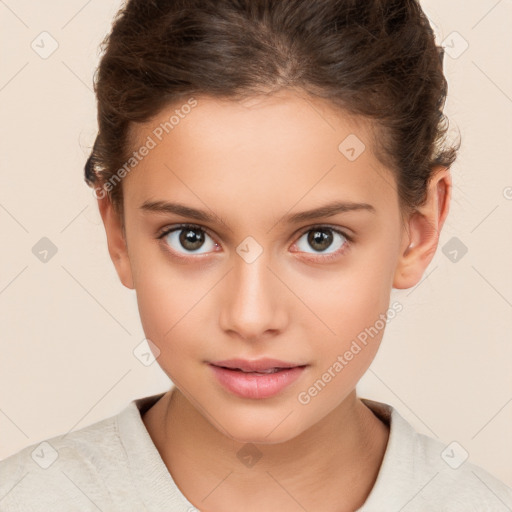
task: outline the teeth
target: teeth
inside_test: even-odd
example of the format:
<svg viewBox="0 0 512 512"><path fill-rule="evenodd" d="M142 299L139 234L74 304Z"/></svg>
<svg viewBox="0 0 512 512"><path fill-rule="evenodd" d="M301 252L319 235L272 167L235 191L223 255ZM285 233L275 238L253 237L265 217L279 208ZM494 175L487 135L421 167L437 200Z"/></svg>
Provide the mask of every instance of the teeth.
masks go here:
<svg viewBox="0 0 512 512"><path fill-rule="evenodd" d="M278 372L281 369L277 368L274 368L265 370L257 371L249 371L241 370L242 372L247 373L256 373L269 374Z"/></svg>

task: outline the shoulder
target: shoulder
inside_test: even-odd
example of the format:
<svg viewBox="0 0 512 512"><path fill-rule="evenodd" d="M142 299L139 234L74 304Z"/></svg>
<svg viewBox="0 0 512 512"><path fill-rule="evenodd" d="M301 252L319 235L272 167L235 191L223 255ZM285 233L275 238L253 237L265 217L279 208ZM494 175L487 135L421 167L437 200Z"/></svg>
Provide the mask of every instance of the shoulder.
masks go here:
<svg viewBox="0 0 512 512"><path fill-rule="evenodd" d="M462 445L455 441L446 444L437 439L422 434L416 433L414 445L418 476L421 476L422 487L418 489L420 503L439 503L443 510L471 512L494 511L512 511L512 489L485 469L469 461L469 454Z"/></svg>
<svg viewBox="0 0 512 512"><path fill-rule="evenodd" d="M126 457L117 432L117 416L112 416L81 429L49 438L41 442L31 444L0 462L0 512L24 512L49 510L56 511L73 509L84 511L103 509L113 511L111 496L115 489L115 483L123 479L123 474L126 470Z"/></svg>
<svg viewBox="0 0 512 512"><path fill-rule="evenodd" d="M483 468L470 462L468 453L462 445L455 441L446 443L441 440L419 433L390 405L366 399L362 400L377 416L388 424L390 428L388 443L376 482L361 512L379 512L401 510L412 512L432 511L441 512L480 512L487 511L504 512L512 510L512 489Z"/></svg>

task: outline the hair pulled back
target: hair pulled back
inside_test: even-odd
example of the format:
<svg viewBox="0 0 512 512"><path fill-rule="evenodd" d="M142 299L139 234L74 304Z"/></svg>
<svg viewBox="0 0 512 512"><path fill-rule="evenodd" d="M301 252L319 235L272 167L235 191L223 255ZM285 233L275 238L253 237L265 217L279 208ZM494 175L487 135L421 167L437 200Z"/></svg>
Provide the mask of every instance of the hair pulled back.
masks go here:
<svg viewBox="0 0 512 512"><path fill-rule="evenodd" d="M443 48L436 46L433 31L417 0L128 0L115 16L111 32L101 43L103 54L95 74L94 88L97 98L98 135L85 167L85 182L96 190L110 180L130 157L129 130L131 123L147 122L168 105L203 95L226 99L241 99L274 92L284 88L293 88L326 100L349 115L362 116L370 122L374 152L380 161L392 170L396 179L401 211L412 211L425 202L428 182L436 165L451 167L460 146L445 147L448 120L443 112L447 91L447 82L443 74ZM121 183L107 191L115 210L123 214L122 187Z"/></svg>

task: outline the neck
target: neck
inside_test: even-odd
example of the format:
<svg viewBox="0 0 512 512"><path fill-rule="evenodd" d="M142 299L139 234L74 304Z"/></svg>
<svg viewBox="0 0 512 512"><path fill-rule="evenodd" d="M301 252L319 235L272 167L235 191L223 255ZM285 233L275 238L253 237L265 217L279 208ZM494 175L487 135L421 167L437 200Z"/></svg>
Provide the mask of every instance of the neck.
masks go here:
<svg viewBox="0 0 512 512"><path fill-rule="evenodd" d="M294 438L282 443L272 444L254 444L235 441L216 429L188 400L177 388L173 388L142 417L146 427L176 484L191 503L200 509L206 507L210 510L240 510L241 505L246 512L253 510L300 510L301 506L307 510L353 511L362 506L374 484L383 458L388 438L388 428L356 396L355 390L335 409L313 426ZM254 497L248 506L247 496Z"/></svg>

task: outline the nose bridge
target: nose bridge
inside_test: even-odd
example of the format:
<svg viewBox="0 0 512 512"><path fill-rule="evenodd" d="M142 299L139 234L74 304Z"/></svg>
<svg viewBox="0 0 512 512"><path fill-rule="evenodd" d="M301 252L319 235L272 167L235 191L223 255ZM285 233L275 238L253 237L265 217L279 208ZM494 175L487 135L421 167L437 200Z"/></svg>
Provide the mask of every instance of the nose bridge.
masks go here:
<svg viewBox="0 0 512 512"><path fill-rule="evenodd" d="M254 253L257 248L251 240L246 245L242 243L237 249L237 254L233 254L233 270L229 274L226 284L226 290L222 307L221 320L224 329L238 332L244 338L257 338L264 335L265 331L278 329L282 327L279 319L283 319L283 303L279 299L281 292L278 288L282 285L269 268L271 264L268 252L261 249L259 254Z"/></svg>

